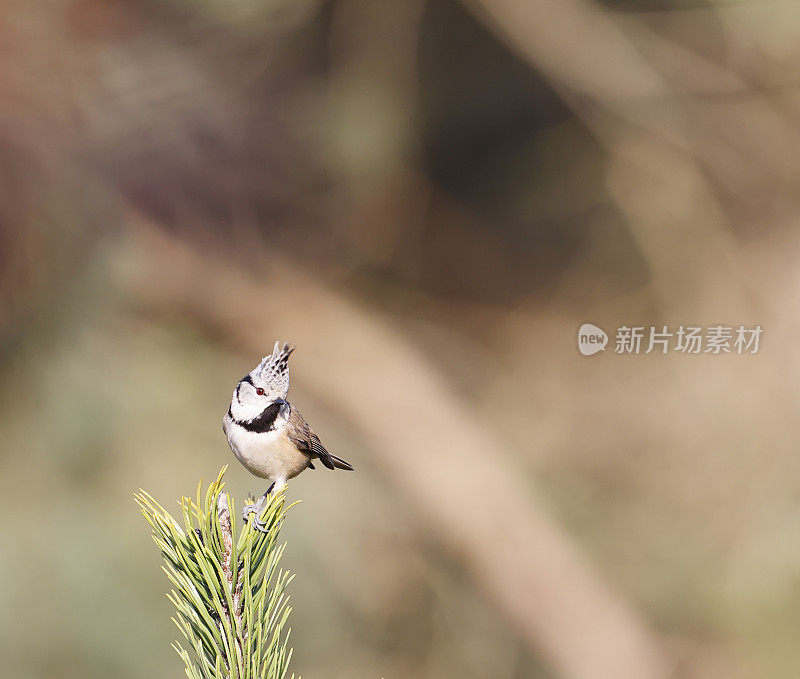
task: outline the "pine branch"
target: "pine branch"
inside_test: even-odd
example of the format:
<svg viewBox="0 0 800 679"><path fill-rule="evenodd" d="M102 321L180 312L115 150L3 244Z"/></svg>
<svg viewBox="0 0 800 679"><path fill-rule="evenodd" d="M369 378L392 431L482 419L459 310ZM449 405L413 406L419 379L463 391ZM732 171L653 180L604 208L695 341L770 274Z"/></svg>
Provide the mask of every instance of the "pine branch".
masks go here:
<svg viewBox="0 0 800 679"><path fill-rule="evenodd" d="M191 652L176 641L173 646L184 662L188 679L284 679L293 650L288 646L289 631L283 632L291 609L285 591L293 576L277 567L286 545L277 542L286 512L283 492L272 495L262 508L261 519L267 526L264 532L254 529L250 521L237 536L234 501L222 491L225 466L202 498L202 479L198 486L196 502L184 496L180 502L183 525L178 522L146 491L141 490L133 496L153 531L153 538L160 550L165 563L163 568L174 588L167 595L176 608L175 622Z"/></svg>

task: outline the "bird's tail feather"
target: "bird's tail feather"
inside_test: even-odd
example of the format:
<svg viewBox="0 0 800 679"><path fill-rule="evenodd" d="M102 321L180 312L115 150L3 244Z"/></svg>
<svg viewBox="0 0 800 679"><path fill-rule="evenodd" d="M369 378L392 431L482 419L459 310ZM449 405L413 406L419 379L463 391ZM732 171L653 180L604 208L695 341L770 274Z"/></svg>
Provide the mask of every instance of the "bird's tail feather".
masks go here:
<svg viewBox="0 0 800 679"><path fill-rule="evenodd" d="M333 462L335 468L351 471L354 471L354 467L344 460L334 455L330 455L331 459Z"/></svg>

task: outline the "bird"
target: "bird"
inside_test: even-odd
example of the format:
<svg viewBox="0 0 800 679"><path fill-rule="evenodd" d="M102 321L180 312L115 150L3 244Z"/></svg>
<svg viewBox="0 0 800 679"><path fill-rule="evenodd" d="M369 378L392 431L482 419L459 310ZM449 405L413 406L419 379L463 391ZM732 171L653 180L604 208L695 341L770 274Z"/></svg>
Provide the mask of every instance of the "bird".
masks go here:
<svg viewBox="0 0 800 679"><path fill-rule="evenodd" d="M233 392L230 404L223 418L223 429L232 452L245 468L255 476L271 482L267 490L257 502L245 505L242 519L247 522L249 515L255 513L254 525L260 530L267 530L260 519L261 510L271 492L278 492L287 482L308 468L314 469L313 461L317 460L328 469L353 470L353 466L341 458L330 453L310 427L298 409L286 399L289 388L288 360L295 347L287 343L276 342L271 355L265 356L258 365L238 382Z"/></svg>

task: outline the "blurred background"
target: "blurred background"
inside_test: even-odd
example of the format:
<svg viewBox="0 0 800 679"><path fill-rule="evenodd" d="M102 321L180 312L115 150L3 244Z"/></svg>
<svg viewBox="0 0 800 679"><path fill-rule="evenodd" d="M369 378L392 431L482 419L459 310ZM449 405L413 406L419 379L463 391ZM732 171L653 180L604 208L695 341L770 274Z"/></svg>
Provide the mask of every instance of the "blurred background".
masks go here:
<svg viewBox="0 0 800 679"><path fill-rule="evenodd" d="M798 451L800 296L800 5L787 1L619 0L408 0L396 3L359 0L6 0L0 9L0 511L0 651L9 677L165 677L182 675L159 557L130 494L145 487L169 508L229 462L228 487L238 498L265 488L234 461L220 427L234 385L278 339L294 342L291 397L332 451L355 464L355 474L309 471L291 485L285 565L292 569L294 671L308 678L780 679L800 672L800 457ZM614 354L613 335L621 325L721 325L764 328L758 355ZM612 335L608 351L587 358L576 351L577 328L594 322Z"/></svg>

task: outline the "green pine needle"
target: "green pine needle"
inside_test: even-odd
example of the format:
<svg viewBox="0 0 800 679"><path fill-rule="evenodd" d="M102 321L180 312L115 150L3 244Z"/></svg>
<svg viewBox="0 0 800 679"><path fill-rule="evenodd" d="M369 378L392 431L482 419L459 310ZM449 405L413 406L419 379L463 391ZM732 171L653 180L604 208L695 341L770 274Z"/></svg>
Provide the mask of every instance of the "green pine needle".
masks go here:
<svg viewBox="0 0 800 679"><path fill-rule="evenodd" d="M290 572L277 568L286 544L277 545L277 541L287 510L283 492L272 494L262 509L260 518L266 525L265 533L252 527L252 519L238 534L234 501L222 491L225 466L203 496L201 478L195 500L184 497L180 502L182 525L147 492L141 489L134 497L153 532L153 538L164 559L163 569L172 584L168 597L176 609L174 621L187 646L176 641L172 646L184 662L188 679L285 679L292 653L288 644L289 630L283 633L291 610L285 590L293 577Z"/></svg>

